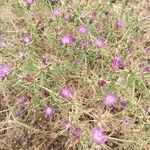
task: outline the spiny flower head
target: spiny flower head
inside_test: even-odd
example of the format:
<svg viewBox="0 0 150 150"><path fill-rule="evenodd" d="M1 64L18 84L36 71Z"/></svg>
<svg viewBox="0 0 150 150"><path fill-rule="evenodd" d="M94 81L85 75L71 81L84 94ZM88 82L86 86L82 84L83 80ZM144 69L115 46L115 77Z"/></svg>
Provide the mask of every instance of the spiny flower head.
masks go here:
<svg viewBox="0 0 150 150"><path fill-rule="evenodd" d="M68 99L66 98L71 98L73 92L71 88L68 87L64 87L59 90L59 95L62 97Z"/></svg>
<svg viewBox="0 0 150 150"><path fill-rule="evenodd" d="M54 111L53 112L53 108L48 106L45 106L43 110L43 114L45 118L48 118L52 116Z"/></svg>
<svg viewBox="0 0 150 150"><path fill-rule="evenodd" d="M60 38L60 41L62 45L68 44L72 44L75 40L75 37L73 35L69 34L64 34L66 35L62 35Z"/></svg>
<svg viewBox="0 0 150 150"><path fill-rule="evenodd" d="M32 4L34 0L25 0L26 4Z"/></svg>
<svg viewBox="0 0 150 150"><path fill-rule="evenodd" d="M93 42L94 45L99 48L103 48L105 45L105 40L102 38L96 38Z"/></svg>
<svg viewBox="0 0 150 150"><path fill-rule="evenodd" d="M107 139L108 139L107 135L106 135L101 127L97 126L96 126L92 128L91 131L91 141L97 144L104 144Z"/></svg>
<svg viewBox="0 0 150 150"><path fill-rule="evenodd" d="M119 57L115 57L111 59L111 65L113 69L118 70L122 65L122 61Z"/></svg>
<svg viewBox="0 0 150 150"><path fill-rule="evenodd" d="M30 35L26 35L22 37L22 42L26 44L30 43L32 39Z"/></svg>
<svg viewBox="0 0 150 150"><path fill-rule="evenodd" d="M60 14L61 10L59 7L55 7L51 12L51 16L54 17L55 17Z"/></svg>
<svg viewBox="0 0 150 150"><path fill-rule="evenodd" d="M88 27L84 25L81 25L77 27L76 30L78 32L84 34L88 32Z"/></svg>
<svg viewBox="0 0 150 150"><path fill-rule="evenodd" d="M1 80L10 73L11 69L11 65L9 64L0 64L0 80Z"/></svg>
<svg viewBox="0 0 150 150"><path fill-rule="evenodd" d="M21 96L19 99L19 103L21 107L25 107L28 102L26 97L25 96Z"/></svg>
<svg viewBox="0 0 150 150"><path fill-rule="evenodd" d="M122 28L124 25L123 21L121 20L116 20L115 25L116 28Z"/></svg>
<svg viewBox="0 0 150 150"><path fill-rule="evenodd" d="M115 103L116 105L117 99L113 92L109 92L107 93L103 96L103 102L106 107L114 107Z"/></svg>
<svg viewBox="0 0 150 150"><path fill-rule="evenodd" d="M66 11L63 15L64 20L66 21L70 21L71 19L71 17L69 13L67 12Z"/></svg>
<svg viewBox="0 0 150 150"><path fill-rule="evenodd" d="M70 129L70 132L73 138L74 140L75 138L75 140L80 138L81 134L81 129L78 127L74 125L72 125Z"/></svg>

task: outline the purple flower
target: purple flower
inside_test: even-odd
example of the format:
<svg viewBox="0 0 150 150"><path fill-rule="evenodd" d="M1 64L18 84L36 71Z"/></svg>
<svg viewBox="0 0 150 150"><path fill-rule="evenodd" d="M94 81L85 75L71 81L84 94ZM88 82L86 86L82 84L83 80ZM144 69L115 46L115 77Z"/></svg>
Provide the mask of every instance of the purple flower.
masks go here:
<svg viewBox="0 0 150 150"><path fill-rule="evenodd" d="M4 46L5 44L5 43L1 38L0 40L0 46Z"/></svg>
<svg viewBox="0 0 150 150"><path fill-rule="evenodd" d="M51 107L45 106L43 110L43 114L45 118L48 118L52 116L54 111L53 112L53 108Z"/></svg>
<svg viewBox="0 0 150 150"><path fill-rule="evenodd" d="M71 19L71 17L69 13L67 12L66 11L63 15L65 21L70 21Z"/></svg>
<svg viewBox="0 0 150 150"><path fill-rule="evenodd" d="M27 104L28 102L26 97L24 96L23 96L19 98L19 103L22 108L24 108Z"/></svg>
<svg viewBox="0 0 150 150"><path fill-rule="evenodd" d="M60 14L61 10L59 7L55 7L51 12L52 17L55 17Z"/></svg>
<svg viewBox="0 0 150 150"><path fill-rule="evenodd" d="M115 25L116 28L122 28L124 25L123 21L121 20L116 20Z"/></svg>
<svg viewBox="0 0 150 150"><path fill-rule="evenodd" d="M140 62L139 67L141 68L145 67L146 64L147 66L148 62L149 61L144 60Z"/></svg>
<svg viewBox="0 0 150 150"><path fill-rule="evenodd" d="M32 4L34 0L25 0L26 4Z"/></svg>
<svg viewBox="0 0 150 150"><path fill-rule="evenodd" d="M72 124L71 123L68 119L64 118L61 119L62 126L66 128L67 129L69 129L70 128Z"/></svg>
<svg viewBox="0 0 150 150"><path fill-rule="evenodd" d="M57 0L50 0L50 1L52 4L57 2Z"/></svg>
<svg viewBox="0 0 150 150"><path fill-rule="evenodd" d="M32 39L30 35L26 35L22 37L22 41L23 43L28 44L30 43Z"/></svg>
<svg viewBox="0 0 150 150"><path fill-rule="evenodd" d="M99 48L103 48L105 46L105 42L104 39L100 38L96 38L93 42L94 45Z"/></svg>
<svg viewBox="0 0 150 150"><path fill-rule="evenodd" d="M69 34L64 34L66 35L61 36L60 41L62 45L68 44L72 44L75 40L75 37L73 35Z"/></svg>
<svg viewBox="0 0 150 150"><path fill-rule="evenodd" d="M72 90L71 89L67 87L64 87L59 90L59 95L64 98L70 98L72 95Z"/></svg>
<svg viewBox="0 0 150 150"><path fill-rule="evenodd" d="M100 79L97 84L98 84L99 87L103 87L106 83L106 81L102 79Z"/></svg>
<svg viewBox="0 0 150 150"><path fill-rule="evenodd" d="M22 115L23 114L23 110L20 108L18 108L15 113L15 116L18 117Z"/></svg>
<svg viewBox="0 0 150 150"><path fill-rule="evenodd" d="M11 69L11 65L7 64L0 64L0 80L1 80L10 73Z"/></svg>
<svg viewBox="0 0 150 150"><path fill-rule="evenodd" d="M81 129L80 128L75 126L76 125L72 125L70 129L71 134L74 140L79 139L81 135Z"/></svg>
<svg viewBox="0 0 150 150"><path fill-rule="evenodd" d="M0 30L0 35L1 37L4 33L4 32Z"/></svg>
<svg viewBox="0 0 150 150"><path fill-rule="evenodd" d="M92 134L91 132L91 138L90 138L92 142L96 143L97 144L104 144L107 139L108 139L107 135L106 135L101 127L97 126L96 126L91 129Z"/></svg>
<svg viewBox="0 0 150 150"><path fill-rule="evenodd" d="M143 71L146 72L150 72L150 66L146 66L148 67L145 67Z"/></svg>
<svg viewBox="0 0 150 150"><path fill-rule="evenodd" d="M88 32L88 30L87 26L83 25L81 25L77 27L76 30L78 32L84 34Z"/></svg>
<svg viewBox="0 0 150 150"><path fill-rule="evenodd" d="M113 59L112 57L111 64L112 68L116 70L117 70L122 66L122 62L120 58L118 57L114 57Z"/></svg>
<svg viewBox="0 0 150 150"><path fill-rule="evenodd" d="M146 47L148 48L144 48L144 49L147 54L150 54L150 47Z"/></svg>
<svg viewBox="0 0 150 150"><path fill-rule="evenodd" d="M103 98L103 102L106 107L114 107L114 106L116 103L117 99L115 95L111 92L109 92L105 94Z"/></svg>

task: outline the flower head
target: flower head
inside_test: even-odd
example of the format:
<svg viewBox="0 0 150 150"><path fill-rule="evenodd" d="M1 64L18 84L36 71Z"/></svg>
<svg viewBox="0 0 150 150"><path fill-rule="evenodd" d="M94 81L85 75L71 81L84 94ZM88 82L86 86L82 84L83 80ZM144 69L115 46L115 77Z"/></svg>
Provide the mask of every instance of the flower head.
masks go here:
<svg viewBox="0 0 150 150"><path fill-rule="evenodd" d="M19 103L22 108L26 106L27 102L28 102L26 97L24 96L23 96L19 98Z"/></svg>
<svg viewBox="0 0 150 150"><path fill-rule="evenodd" d="M72 95L72 90L71 89L67 87L64 87L59 90L59 95L64 98L70 98Z"/></svg>
<svg viewBox="0 0 150 150"><path fill-rule="evenodd" d="M74 125L72 125L70 129L70 132L73 138L74 140L75 138L75 140L80 138L81 134L81 129L78 127Z"/></svg>
<svg viewBox="0 0 150 150"><path fill-rule="evenodd" d="M118 57L114 57L113 59L112 57L111 64L112 68L116 70L117 70L122 66L122 62L120 58Z"/></svg>
<svg viewBox="0 0 150 150"><path fill-rule="evenodd" d="M111 92L109 92L105 94L103 98L103 102L106 107L114 107L114 106L116 103L117 99L115 95Z"/></svg>
<svg viewBox="0 0 150 150"><path fill-rule="evenodd" d="M30 35L26 35L22 37L22 42L26 44L30 43L32 39Z"/></svg>
<svg viewBox="0 0 150 150"><path fill-rule="evenodd" d="M116 28L122 28L124 25L123 21L121 20L116 20L115 25Z"/></svg>
<svg viewBox="0 0 150 150"><path fill-rule="evenodd" d="M60 14L61 10L59 7L55 7L51 12L51 16L54 17L55 17Z"/></svg>
<svg viewBox="0 0 150 150"><path fill-rule="evenodd" d="M34 0L25 0L26 4L32 4Z"/></svg>
<svg viewBox="0 0 150 150"><path fill-rule="evenodd" d="M100 38L96 38L93 42L94 45L99 48L103 48L105 46L105 42L104 39Z"/></svg>
<svg viewBox="0 0 150 150"><path fill-rule="evenodd" d="M98 126L96 126L92 128L91 131L92 132L91 135L91 141L97 144L104 144L108 137L107 136L104 132L102 128Z"/></svg>
<svg viewBox="0 0 150 150"><path fill-rule="evenodd" d="M64 34L66 35L61 36L60 41L62 45L68 44L72 44L75 40L75 37L73 35L69 34Z"/></svg>
<svg viewBox="0 0 150 150"><path fill-rule="evenodd" d="M53 108L51 107L45 106L43 110L43 114L45 118L48 118L52 116L53 114Z"/></svg>
<svg viewBox="0 0 150 150"><path fill-rule="evenodd" d="M88 32L88 30L87 26L83 25L81 25L77 27L76 30L78 32L84 34Z"/></svg>
<svg viewBox="0 0 150 150"><path fill-rule="evenodd" d="M70 21L71 19L71 17L69 13L67 12L66 11L63 15L65 21Z"/></svg>
<svg viewBox="0 0 150 150"><path fill-rule="evenodd" d="M11 65L7 64L0 64L0 80L1 80L10 73L11 69Z"/></svg>

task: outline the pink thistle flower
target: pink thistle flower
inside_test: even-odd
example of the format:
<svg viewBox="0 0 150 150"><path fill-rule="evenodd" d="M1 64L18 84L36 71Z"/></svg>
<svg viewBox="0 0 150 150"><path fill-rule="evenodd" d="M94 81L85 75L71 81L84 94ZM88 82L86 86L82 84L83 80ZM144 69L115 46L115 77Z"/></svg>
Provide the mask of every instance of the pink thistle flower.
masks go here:
<svg viewBox="0 0 150 150"><path fill-rule="evenodd" d="M103 102L106 107L114 107L114 106L116 103L117 99L115 95L111 92L109 92L105 94L103 98Z"/></svg>
<svg viewBox="0 0 150 150"><path fill-rule="evenodd" d="M69 13L67 12L66 11L63 15L64 20L66 21L70 21L71 19L71 17Z"/></svg>
<svg viewBox="0 0 150 150"><path fill-rule="evenodd" d="M25 44L29 44L30 43L32 39L30 35L26 35L22 37L22 42Z"/></svg>
<svg viewBox="0 0 150 150"><path fill-rule="evenodd" d="M19 108L18 107L15 113L15 116L18 117L20 117L23 113L23 109Z"/></svg>
<svg viewBox="0 0 150 150"><path fill-rule="evenodd" d="M4 46L5 44L5 43L1 38L0 40L0 46Z"/></svg>
<svg viewBox="0 0 150 150"><path fill-rule="evenodd" d="M1 80L10 73L11 69L11 65L7 64L0 64L0 80Z"/></svg>
<svg viewBox="0 0 150 150"><path fill-rule="evenodd" d="M25 0L26 4L32 4L34 0Z"/></svg>
<svg viewBox="0 0 150 150"><path fill-rule="evenodd" d="M72 94L73 94L73 92L70 88L66 87L64 87L59 90L59 95L64 98L71 98Z"/></svg>
<svg viewBox="0 0 150 150"><path fill-rule="evenodd" d="M64 118L61 119L62 126L66 128L67 129L69 129L70 128L72 124L71 123L68 119Z"/></svg>
<svg viewBox="0 0 150 150"><path fill-rule="evenodd" d="M61 36L60 41L62 45L68 44L72 44L75 40L75 37L73 35L69 34L64 34L66 35Z"/></svg>
<svg viewBox="0 0 150 150"><path fill-rule="evenodd" d="M51 16L54 17L55 17L60 14L61 10L59 7L55 7L51 12Z"/></svg>
<svg viewBox="0 0 150 150"><path fill-rule="evenodd" d="M78 32L84 34L88 32L88 28L84 25L81 25L77 27L76 30Z"/></svg>
<svg viewBox="0 0 150 150"><path fill-rule="evenodd" d="M80 128L75 126L76 125L72 125L70 129L70 132L74 140L76 140L80 138L81 134L81 129Z"/></svg>
<svg viewBox="0 0 150 150"><path fill-rule="evenodd" d="M120 69L121 65L122 67L122 62L120 58L118 57L114 57L113 59L112 57L111 64L112 68L116 70Z"/></svg>
<svg viewBox="0 0 150 150"><path fill-rule="evenodd" d="M124 25L123 21L121 20L116 20L115 25L116 28L122 28Z"/></svg>
<svg viewBox="0 0 150 150"><path fill-rule="evenodd" d="M91 129L92 134L91 132L91 138L90 136L91 141L97 144L104 144L108 138L106 134L104 132L102 128L98 126L96 126Z"/></svg>
<svg viewBox="0 0 150 150"><path fill-rule="evenodd" d="M96 38L93 42L94 45L99 48L103 48L105 46L105 42L104 39L100 38Z"/></svg>
<svg viewBox="0 0 150 150"><path fill-rule="evenodd" d="M145 48L144 49L147 54L150 54L150 47L147 47Z"/></svg>
<svg viewBox="0 0 150 150"><path fill-rule="evenodd" d="M24 96L23 96L19 98L19 103L21 107L25 107L26 106L28 102L26 97Z"/></svg>
<svg viewBox="0 0 150 150"><path fill-rule="evenodd" d="M51 107L45 106L43 110L43 114L45 118L48 118L52 116L54 112L53 108Z"/></svg>

